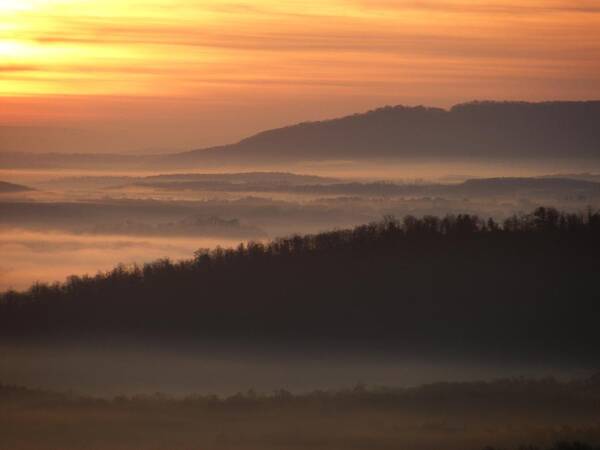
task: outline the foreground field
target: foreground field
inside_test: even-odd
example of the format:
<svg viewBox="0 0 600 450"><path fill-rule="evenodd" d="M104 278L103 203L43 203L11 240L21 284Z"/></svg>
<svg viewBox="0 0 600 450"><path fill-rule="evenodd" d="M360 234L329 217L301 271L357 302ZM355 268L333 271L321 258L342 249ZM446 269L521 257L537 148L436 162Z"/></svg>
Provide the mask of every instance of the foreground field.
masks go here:
<svg viewBox="0 0 600 450"><path fill-rule="evenodd" d="M361 385L342 391L321 391L297 395L282 390L263 396L252 391L224 398L213 396L190 396L183 398L169 398L159 394L132 397L120 396L109 400L9 387L0 387L0 448L5 449L191 449L211 448L222 449L339 449L358 448L381 449L405 448L424 449L480 449L490 445L499 448L515 448L524 443L546 447L557 441L582 440L593 443L600 441L600 381L597 376L582 381L560 382L552 380L501 380L493 382L441 383L408 389L371 389Z"/></svg>

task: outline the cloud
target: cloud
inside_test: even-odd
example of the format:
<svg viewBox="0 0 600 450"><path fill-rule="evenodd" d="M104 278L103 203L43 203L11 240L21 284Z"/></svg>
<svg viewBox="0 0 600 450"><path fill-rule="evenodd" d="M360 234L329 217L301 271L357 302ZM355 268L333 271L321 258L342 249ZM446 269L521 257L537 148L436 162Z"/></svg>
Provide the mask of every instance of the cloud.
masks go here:
<svg viewBox="0 0 600 450"><path fill-rule="evenodd" d="M3 73L9 72L7 73L14 72L27 72L36 71L40 70L40 67L35 65L21 64L12 64L8 65L0 64L0 73L5 72Z"/></svg>
<svg viewBox="0 0 600 450"><path fill-rule="evenodd" d="M517 16L546 14L569 13L600 13L600 7L596 1L586 0L541 0L525 2L520 2L507 0L501 1L474 2L445 0L426 0L404 1L400 2L388 0L358 0L354 3L364 8L374 8L397 11L424 11L451 14L476 14Z"/></svg>

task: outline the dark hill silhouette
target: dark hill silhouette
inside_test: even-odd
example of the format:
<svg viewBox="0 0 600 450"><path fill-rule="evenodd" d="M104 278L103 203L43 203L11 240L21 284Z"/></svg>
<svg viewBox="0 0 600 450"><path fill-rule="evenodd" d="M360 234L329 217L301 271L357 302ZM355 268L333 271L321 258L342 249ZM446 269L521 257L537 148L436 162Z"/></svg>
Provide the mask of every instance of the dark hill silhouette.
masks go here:
<svg viewBox="0 0 600 450"><path fill-rule="evenodd" d="M318 159L392 157L545 157L600 157L600 101L582 102L549 102L537 103L515 102L474 102L455 105L449 110L427 107L388 106L364 113L331 120L304 123L258 133L235 144L176 154L167 158L172 161L184 160L191 161L215 158L236 159Z"/></svg>
<svg viewBox="0 0 600 450"><path fill-rule="evenodd" d="M470 215L418 218L407 216L402 223L391 218L352 229L279 239L269 243L251 243L232 249L199 250L194 259L175 263L165 260L133 268L118 267L108 273L82 277L72 276L65 284L36 284L24 293L9 292L0 297L0 333L23 335L74 333L137 333L204 338L263 339L282 342L339 340L350 346L353 341L372 342L401 351L518 356L583 359L598 362L597 312L599 299L597 286L600 255L600 213L568 214L549 208L539 208L531 214L507 219L502 225Z"/></svg>
<svg viewBox="0 0 600 450"><path fill-rule="evenodd" d="M30 191L33 189L26 186L7 182L1 181L0 182L0 194L3 193L14 193L21 192Z"/></svg>
<svg viewBox="0 0 600 450"><path fill-rule="evenodd" d="M310 160L416 158L486 158L501 159L532 158L599 159L600 152L600 101L546 102L542 103L477 101L453 106L448 110L430 107L387 106L367 112L329 120L310 122L264 131L232 144L171 154L156 154L134 155L130 154L24 153L0 151L0 166L8 168L92 168L96 170L112 168L178 168L227 163L235 164L270 163Z"/></svg>

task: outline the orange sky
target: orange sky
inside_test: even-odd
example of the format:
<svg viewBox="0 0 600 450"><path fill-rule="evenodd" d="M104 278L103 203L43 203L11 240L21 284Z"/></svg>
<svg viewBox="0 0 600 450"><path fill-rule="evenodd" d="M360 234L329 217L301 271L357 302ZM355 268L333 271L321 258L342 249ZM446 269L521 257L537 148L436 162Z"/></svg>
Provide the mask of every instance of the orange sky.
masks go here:
<svg viewBox="0 0 600 450"><path fill-rule="evenodd" d="M288 1L248 0L0 0L0 125L57 126L91 131L112 137L106 150L173 149L197 147L233 141L257 130L308 119L329 117L388 104L423 104L443 106L472 99L600 99L600 3L596 0L502 0L481 1L453 0L294 0ZM11 149L6 134L0 150Z"/></svg>

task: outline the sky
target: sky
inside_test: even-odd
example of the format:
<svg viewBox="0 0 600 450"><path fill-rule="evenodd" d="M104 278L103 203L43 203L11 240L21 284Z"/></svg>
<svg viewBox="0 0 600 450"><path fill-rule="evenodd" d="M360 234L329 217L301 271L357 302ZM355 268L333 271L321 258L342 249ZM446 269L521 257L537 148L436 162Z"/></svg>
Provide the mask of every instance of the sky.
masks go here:
<svg viewBox="0 0 600 450"><path fill-rule="evenodd" d="M67 151L173 151L234 142L254 132L301 121L324 119L393 104L442 106L476 99L521 100L600 99L600 3L596 0L293 0L285 1L263 0L0 0L0 150Z"/></svg>

